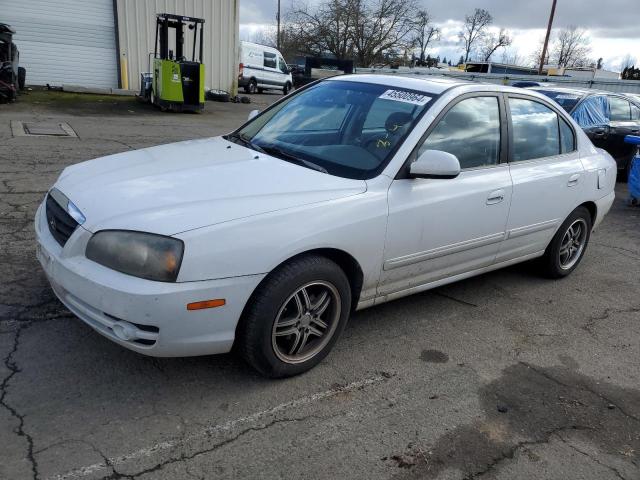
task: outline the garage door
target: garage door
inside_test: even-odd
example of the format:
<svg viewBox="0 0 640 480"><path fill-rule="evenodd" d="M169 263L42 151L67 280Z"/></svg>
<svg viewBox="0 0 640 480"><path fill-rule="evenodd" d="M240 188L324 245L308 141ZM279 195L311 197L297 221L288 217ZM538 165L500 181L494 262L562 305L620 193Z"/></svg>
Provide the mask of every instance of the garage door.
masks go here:
<svg viewBox="0 0 640 480"><path fill-rule="evenodd" d="M117 71L113 0L0 0L0 21L12 25L16 31L14 39L20 52L20 62L27 70L27 84L38 85L60 85L64 84L94 87L117 87Z"/></svg>

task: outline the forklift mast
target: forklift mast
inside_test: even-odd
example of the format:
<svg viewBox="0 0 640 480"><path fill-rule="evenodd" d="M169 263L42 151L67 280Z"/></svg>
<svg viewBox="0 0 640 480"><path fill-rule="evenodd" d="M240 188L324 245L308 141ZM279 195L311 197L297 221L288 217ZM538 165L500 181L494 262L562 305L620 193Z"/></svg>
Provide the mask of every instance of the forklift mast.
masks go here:
<svg viewBox="0 0 640 480"><path fill-rule="evenodd" d="M184 27L187 23L190 30L194 30L193 41L193 47L191 59L192 63L196 61L196 45L199 45L198 57L197 61L202 62L203 54L203 29L204 19L170 14L157 14L156 36L154 56L156 58L174 60L180 60L184 58L184 38L185 40ZM175 51L175 57L171 58L169 46L169 28L175 29L175 36L176 40Z"/></svg>
<svg viewBox="0 0 640 480"><path fill-rule="evenodd" d="M156 15L156 26L151 87L146 87L144 75L142 79L144 91L150 93L145 95L151 102L164 110L185 111L198 111L204 109L204 89L205 71L203 63L203 37L204 19L164 13ZM189 35L184 26L193 31L193 47L190 53L186 51L185 35ZM172 29L175 34L174 39L170 34ZM175 39L175 45L170 45L170 41Z"/></svg>

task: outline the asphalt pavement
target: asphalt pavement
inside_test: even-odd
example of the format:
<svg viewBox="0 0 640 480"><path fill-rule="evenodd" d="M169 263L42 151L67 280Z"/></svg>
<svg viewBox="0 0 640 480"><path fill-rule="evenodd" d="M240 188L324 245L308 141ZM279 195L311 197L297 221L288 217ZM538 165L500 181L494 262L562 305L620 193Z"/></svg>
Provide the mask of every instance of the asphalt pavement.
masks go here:
<svg viewBox="0 0 640 480"><path fill-rule="evenodd" d="M33 213L64 166L104 155L164 143L225 133L242 123L251 109L265 107L279 95L253 95L253 105L208 103L204 114L165 114L130 99L33 92L12 105L0 105L0 447L0 479L176 479L180 478L351 479L640 479L640 209L625 206L626 185L618 184L615 207L592 237L585 259L571 277L557 281L544 280L528 265L515 266L356 313L329 358L307 374L279 381L263 379L233 355L155 360L129 351L100 336L65 309L55 298L34 256ZM67 124L77 133L77 138L12 136L11 122Z"/></svg>

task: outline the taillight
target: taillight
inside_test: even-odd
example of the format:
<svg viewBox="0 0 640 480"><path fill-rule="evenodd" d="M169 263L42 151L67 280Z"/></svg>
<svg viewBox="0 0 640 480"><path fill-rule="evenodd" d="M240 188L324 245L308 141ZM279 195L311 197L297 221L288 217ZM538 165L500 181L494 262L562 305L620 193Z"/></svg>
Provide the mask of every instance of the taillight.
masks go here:
<svg viewBox="0 0 640 480"><path fill-rule="evenodd" d="M242 77L243 75L244 66L243 63L240 63L239 66L239 77Z"/></svg>

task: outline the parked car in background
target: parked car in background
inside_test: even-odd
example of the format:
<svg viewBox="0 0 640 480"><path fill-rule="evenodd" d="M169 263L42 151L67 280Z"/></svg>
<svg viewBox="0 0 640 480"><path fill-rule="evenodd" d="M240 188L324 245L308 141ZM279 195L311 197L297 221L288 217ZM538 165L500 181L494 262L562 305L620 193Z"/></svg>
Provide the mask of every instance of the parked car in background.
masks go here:
<svg viewBox="0 0 640 480"><path fill-rule="evenodd" d="M275 48L244 41L241 41L241 50L238 83L239 87L244 88L246 93L261 93L265 90L281 90L285 95L289 93L293 85L293 80L288 66L284 60L282 54Z"/></svg>
<svg viewBox="0 0 640 480"><path fill-rule="evenodd" d="M616 94L609 92L575 88L559 87L535 87L531 89L547 96L557 102L570 114L591 140L595 146L602 148L611 154L616 161L621 179L627 178L635 150L633 146L624 142L625 135L637 135L640 131L640 99L630 95Z"/></svg>
<svg viewBox="0 0 640 480"><path fill-rule="evenodd" d="M536 87L546 85L542 82L534 81L516 81L510 85L514 87L523 88Z"/></svg>
<svg viewBox="0 0 640 480"><path fill-rule="evenodd" d="M292 70L294 88L298 88L319 79L326 78L339 75L350 74L354 73L354 64L353 60L342 60L334 58L303 56L299 56L295 58L295 66Z"/></svg>
<svg viewBox="0 0 640 480"><path fill-rule="evenodd" d="M187 356L228 352L234 344L246 361L268 377L292 376L312 368L328 354L354 311L527 260L539 259L541 270L552 279L569 275L583 259L592 229L599 224L614 202L615 163L609 154L596 148L563 109L540 93L497 85L377 75L331 77L304 87L277 102L229 135L126 152L70 166L63 171L36 212L37 255L58 298L77 316L101 334L126 348L151 356Z"/></svg>

